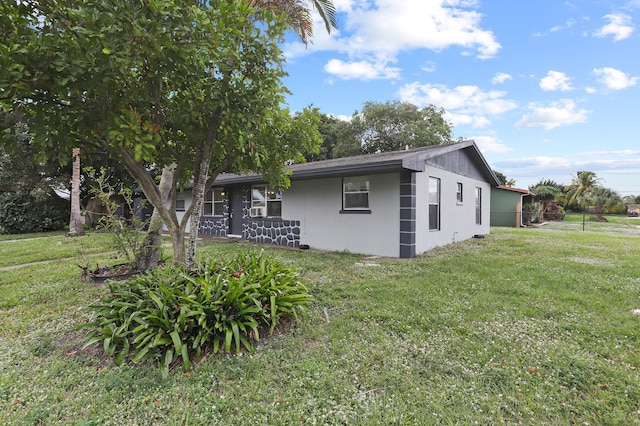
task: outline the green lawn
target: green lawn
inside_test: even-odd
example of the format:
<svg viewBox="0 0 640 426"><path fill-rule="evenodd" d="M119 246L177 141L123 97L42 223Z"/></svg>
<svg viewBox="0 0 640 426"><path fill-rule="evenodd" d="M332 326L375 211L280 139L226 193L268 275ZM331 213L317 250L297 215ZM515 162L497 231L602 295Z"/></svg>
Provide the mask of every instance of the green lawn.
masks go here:
<svg viewBox="0 0 640 426"><path fill-rule="evenodd" d="M494 228L485 239L468 241L436 250L412 260L372 259L346 253L322 253L236 243L202 242L199 253L203 259L263 248L268 254L298 267L316 300L305 324L261 343L254 354L208 356L190 375L177 370L163 381L158 368L150 365L115 365L94 346L82 351L83 334L74 328L90 318L85 307L104 293L106 288L79 281L78 259L68 259L0 273L0 424L149 425L288 425L309 424L406 425L423 424L640 424L640 317L631 313L640 303L640 237L624 231L637 222L622 220L616 225L583 231L550 227L523 229ZM67 257L64 236L40 241L54 260ZM14 243L17 251L26 241Z"/></svg>

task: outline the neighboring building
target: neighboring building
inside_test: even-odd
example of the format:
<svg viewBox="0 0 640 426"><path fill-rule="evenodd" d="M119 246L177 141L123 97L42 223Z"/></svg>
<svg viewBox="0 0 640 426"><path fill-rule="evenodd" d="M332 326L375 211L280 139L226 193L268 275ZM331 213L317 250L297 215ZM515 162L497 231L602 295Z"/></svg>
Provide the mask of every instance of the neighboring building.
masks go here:
<svg viewBox="0 0 640 426"><path fill-rule="evenodd" d="M528 203L532 202L534 194L527 190L500 185L491 189L491 205L490 222L492 227L493 226L520 227L529 223L530 219L525 217L523 213L523 206Z"/></svg>
<svg viewBox="0 0 640 426"><path fill-rule="evenodd" d="M633 216L635 217L640 216L640 204L628 204L627 207L627 213L629 216Z"/></svg>
<svg viewBox="0 0 640 426"><path fill-rule="evenodd" d="M373 154L291 165L291 187L282 191L272 188L257 174L242 175L224 174L219 176L214 187L205 197L199 231L200 235L235 236L259 243L269 243L297 247L303 245L318 249L407 258L413 257L432 248L471 238L476 235L489 233L491 188L498 185L499 181L472 140L451 144L419 148L403 151ZM186 192L179 195L176 209L179 215L191 203L191 194Z"/></svg>

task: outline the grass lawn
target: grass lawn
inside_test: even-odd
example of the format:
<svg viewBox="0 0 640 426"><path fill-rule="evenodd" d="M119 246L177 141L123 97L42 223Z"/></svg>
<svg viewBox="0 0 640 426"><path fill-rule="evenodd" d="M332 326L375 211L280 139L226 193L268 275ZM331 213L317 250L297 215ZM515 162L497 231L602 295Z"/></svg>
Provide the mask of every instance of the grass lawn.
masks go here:
<svg viewBox="0 0 640 426"><path fill-rule="evenodd" d="M631 313L640 306L640 237L623 231L636 223L624 220L606 229L554 229L554 225L531 229L494 228L485 239L468 241L438 249L412 260L372 259L346 253L321 253L264 246L267 253L297 267L316 298L307 320L288 334L262 341L255 353L236 356L209 355L190 374L175 371L163 381L159 368L151 365L116 365L95 346L82 350L83 336L75 327L90 318L86 307L105 292L105 287L79 281L78 259L66 258L65 237L53 237L40 241L40 248L59 261L0 272L0 425L66 424L81 425L263 425L336 424L375 425L456 424L640 424L640 317ZM199 252L202 259L262 248L246 243L208 242L202 242ZM98 236L83 237L86 246L110 250ZM10 242L19 254L30 241ZM20 262L4 259L5 265Z"/></svg>

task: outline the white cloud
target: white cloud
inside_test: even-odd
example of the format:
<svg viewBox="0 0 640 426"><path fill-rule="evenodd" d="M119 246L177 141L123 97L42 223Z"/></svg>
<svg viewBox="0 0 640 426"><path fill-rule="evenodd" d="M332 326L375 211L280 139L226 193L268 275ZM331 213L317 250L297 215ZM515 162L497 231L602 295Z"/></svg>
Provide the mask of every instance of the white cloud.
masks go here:
<svg viewBox="0 0 640 426"><path fill-rule="evenodd" d="M486 128L492 124L490 120L486 117L477 115L457 114L445 111L445 119L449 122L455 127L462 125L466 125L475 128Z"/></svg>
<svg viewBox="0 0 640 426"><path fill-rule="evenodd" d="M587 170L595 172L606 186L613 184L613 188L623 193L638 194L637 182L629 180L629 176L635 176L640 166L640 152L632 150L613 150L611 151L601 151L579 152L564 156L542 156L514 158L496 161L491 164L493 168L518 181L520 187L532 185L543 179L553 179L560 183L570 183L577 170Z"/></svg>
<svg viewBox="0 0 640 426"><path fill-rule="evenodd" d="M588 94L593 94L597 93L597 89L593 87L586 87L585 90L587 93Z"/></svg>
<svg viewBox="0 0 640 426"><path fill-rule="evenodd" d="M376 62L362 61L343 62L337 59L332 59L326 64L324 68L326 72L339 78L347 80L352 79L368 80L387 79L395 79L399 78L400 68L389 67L385 61Z"/></svg>
<svg viewBox="0 0 640 426"><path fill-rule="evenodd" d="M419 106L424 106L430 104L443 108L449 112L458 114L497 115L507 112L516 108L516 103L503 97L507 94L502 91L483 91L477 86L458 86L452 89L443 85L439 85L413 83L403 86L399 91L399 97L404 101L410 102Z"/></svg>
<svg viewBox="0 0 640 426"><path fill-rule="evenodd" d="M561 31L566 30L574 26L576 22L572 19L570 19L565 22L565 23L561 25L557 25L548 30L547 32L543 33L537 33L533 34L533 36L538 37L545 36L551 33L557 32Z"/></svg>
<svg viewBox="0 0 640 426"><path fill-rule="evenodd" d="M498 116L516 108L516 103L505 98L505 92L499 91L482 91L478 86L458 86L452 89L442 85L413 83L405 85L398 90L398 95L401 100L422 107L430 104L445 110L445 118L455 126L466 125L475 128L485 128L493 124L487 116Z"/></svg>
<svg viewBox="0 0 640 426"><path fill-rule="evenodd" d="M591 158L576 160L583 157L579 153L570 157L552 157L542 156L512 159L495 162L500 169L506 169L516 171L520 171L523 175L531 172L536 173L540 176L544 176L546 172L550 173L563 171L570 174L574 174L578 170L589 170L596 173L608 171L611 172L623 172L640 167L640 158L624 158L605 160L600 159L594 154Z"/></svg>
<svg viewBox="0 0 640 426"><path fill-rule="evenodd" d="M557 71L550 70L546 76L540 80L539 86L542 90L547 91L568 91L573 90L570 79L565 73Z"/></svg>
<svg viewBox="0 0 640 426"><path fill-rule="evenodd" d="M435 72L437 69L437 67L435 63L433 62L429 62L425 64L421 69L426 72Z"/></svg>
<svg viewBox="0 0 640 426"><path fill-rule="evenodd" d="M337 51L349 55L350 61L358 61L370 55L383 56L393 60L400 52L418 49L426 49L438 51L457 46L462 49L461 54L474 54L480 58L489 58L495 56L501 47L492 31L481 28L482 15L475 9L479 8L477 1L451 0L404 0L400 2L393 0L341 0L333 2L340 13L340 30L331 36L327 35L322 20L315 14L313 43L306 48L298 42L288 43L285 47L285 56L289 59L314 51Z"/></svg>
<svg viewBox="0 0 640 426"><path fill-rule="evenodd" d="M478 135L468 138L475 141L477 145L483 154L498 153L504 153L512 151L513 149L499 142L496 137L492 136L483 136Z"/></svg>
<svg viewBox="0 0 640 426"><path fill-rule="evenodd" d="M613 90L621 90L636 85L640 77L632 77L622 71L609 67L605 67L603 68L597 68L593 70L593 74L598 77L598 81L608 89Z"/></svg>
<svg viewBox="0 0 640 426"><path fill-rule="evenodd" d="M566 21L564 25L558 25L553 27L548 31L552 32L556 32L571 28L575 23L576 22L572 19Z"/></svg>
<svg viewBox="0 0 640 426"><path fill-rule="evenodd" d="M504 83L508 80L512 80L514 78L509 74L501 72L499 72L493 77L492 82L492 84L500 84Z"/></svg>
<svg viewBox="0 0 640 426"><path fill-rule="evenodd" d="M601 151L597 151L581 152L576 154L576 156L587 156L600 158L610 156L621 156L625 157L632 156L640 156L640 150L625 149L625 150Z"/></svg>
<svg viewBox="0 0 640 426"><path fill-rule="evenodd" d="M594 33L594 36L602 38L609 36L613 36L613 41L620 41L630 37L634 30L631 16L620 13L615 14L608 14L602 18L610 22Z"/></svg>
<svg viewBox="0 0 640 426"><path fill-rule="evenodd" d="M583 123L587 121L587 117L590 112L584 109L578 109L576 104L573 100L567 99L560 100L562 101L552 103L548 106L544 106L534 103L529 104L530 113L523 116L521 120L514 125L519 128L542 128L549 130L565 125L569 125L579 123Z"/></svg>
<svg viewBox="0 0 640 426"><path fill-rule="evenodd" d="M377 0L373 6L369 1L357 6L348 14L347 27L353 34L348 43L351 49L370 52L382 51L395 53L406 49L424 48L437 51L456 46L477 51L477 56L481 58L494 57L500 47L493 33L480 27L481 14L472 8L477 7L476 2L469 2L442 0L404 0L400 2L393 0Z"/></svg>

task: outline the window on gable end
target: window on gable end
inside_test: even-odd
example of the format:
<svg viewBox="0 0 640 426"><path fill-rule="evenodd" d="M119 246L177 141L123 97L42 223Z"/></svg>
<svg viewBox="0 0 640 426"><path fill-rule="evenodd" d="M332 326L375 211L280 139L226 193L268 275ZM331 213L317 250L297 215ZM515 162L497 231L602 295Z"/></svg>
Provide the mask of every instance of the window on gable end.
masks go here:
<svg viewBox="0 0 640 426"><path fill-rule="evenodd" d="M463 202L463 184L459 182L457 184L457 188L456 199L457 203L462 204Z"/></svg>
<svg viewBox="0 0 640 426"><path fill-rule="evenodd" d="M441 215L440 208L440 178L430 177L429 180L428 193L429 213L429 230L432 231L440 230L440 219Z"/></svg>
<svg viewBox="0 0 640 426"><path fill-rule="evenodd" d="M480 187L476 187L475 200L475 219L477 225L481 225L482 223L482 190Z"/></svg>

